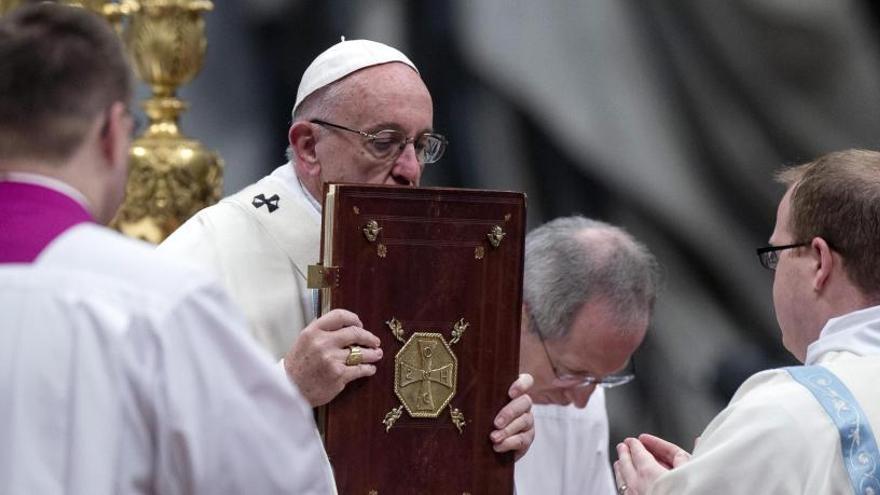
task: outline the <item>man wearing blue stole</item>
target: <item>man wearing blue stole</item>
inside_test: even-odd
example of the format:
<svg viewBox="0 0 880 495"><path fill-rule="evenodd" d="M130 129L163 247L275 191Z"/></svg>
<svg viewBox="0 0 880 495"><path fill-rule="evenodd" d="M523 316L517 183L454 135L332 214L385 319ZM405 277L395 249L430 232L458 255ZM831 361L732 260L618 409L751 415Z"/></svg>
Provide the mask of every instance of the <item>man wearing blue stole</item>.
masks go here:
<svg viewBox="0 0 880 495"><path fill-rule="evenodd" d="M880 428L880 258L880 152L852 150L829 154L810 163L781 171L777 177L788 188L778 207L776 225L768 246L757 250L761 264L774 273L773 300L785 347L805 365L757 373L744 383L726 408L708 425L691 456L679 447L649 434L627 439L617 447L619 458L614 467L619 493L628 495L709 493L730 494L880 494L880 459L875 434Z"/></svg>

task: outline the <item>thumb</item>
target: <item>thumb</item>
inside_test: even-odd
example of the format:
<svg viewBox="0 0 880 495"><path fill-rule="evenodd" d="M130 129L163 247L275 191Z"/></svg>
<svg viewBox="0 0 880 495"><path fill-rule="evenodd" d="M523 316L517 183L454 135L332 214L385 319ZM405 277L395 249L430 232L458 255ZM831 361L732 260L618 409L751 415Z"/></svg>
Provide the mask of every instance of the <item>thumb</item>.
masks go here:
<svg viewBox="0 0 880 495"><path fill-rule="evenodd" d="M522 373L512 385L509 389L508 394L511 399L515 399L524 394L530 389L534 382L533 376L527 373Z"/></svg>

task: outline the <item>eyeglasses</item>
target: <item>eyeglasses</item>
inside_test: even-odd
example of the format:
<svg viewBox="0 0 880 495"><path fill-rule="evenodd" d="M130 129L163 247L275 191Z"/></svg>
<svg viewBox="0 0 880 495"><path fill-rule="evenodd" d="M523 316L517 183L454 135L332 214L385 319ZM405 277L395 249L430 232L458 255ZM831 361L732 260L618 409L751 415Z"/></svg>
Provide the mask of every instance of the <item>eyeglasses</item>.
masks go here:
<svg viewBox="0 0 880 495"><path fill-rule="evenodd" d="M768 246L756 249L756 253L759 259L760 264L765 268L772 271L775 271L778 264L780 251L800 247L809 246L809 242L798 243L780 246Z"/></svg>
<svg viewBox="0 0 880 495"><path fill-rule="evenodd" d="M448 143L445 137L439 134L431 133L423 133L409 139L403 132L391 129L378 131L374 134L317 119L311 119L310 122L316 124L357 134L365 138L365 148L376 158L381 160L390 159L396 159L402 152L407 144L413 143L417 159L422 164L436 163L442 156Z"/></svg>
<svg viewBox="0 0 880 495"><path fill-rule="evenodd" d="M539 332L536 332L559 385L562 388L581 388L591 386L596 386L608 389L624 385L632 381L635 377L635 367L632 358L628 361L627 365L624 370L603 377L599 377L586 373L560 373L549 352L544 339Z"/></svg>

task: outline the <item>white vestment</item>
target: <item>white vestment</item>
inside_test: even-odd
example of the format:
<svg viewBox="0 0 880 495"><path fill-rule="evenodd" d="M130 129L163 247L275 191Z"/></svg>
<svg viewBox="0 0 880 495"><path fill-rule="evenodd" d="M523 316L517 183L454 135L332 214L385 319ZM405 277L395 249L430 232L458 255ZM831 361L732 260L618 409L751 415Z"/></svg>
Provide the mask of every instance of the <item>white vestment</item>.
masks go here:
<svg viewBox="0 0 880 495"><path fill-rule="evenodd" d="M8 494L253 493L318 494L333 493L332 481L308 404L246 332L244 320L218 286L205 276L157 255L151 248L101 227L87 223L72 227L49 244L32 264L10 263L0 265L0 493Z"/></svg>
<svg viewBox="0 0 880 495"><path fill-rule="evenodd" d="M298 334L316 315L311 291L306 286L307 266L318 262L320 246L320 215L296 179L292 165L288 163L280 167L270 175L212 206L202 210L182 225L158 247L159 251L188 262L215 275L246 314L252 334L277 360L287 352ZM277 195L276 209L264 202Z"/></svg>
<svg viewBox="0 0 880 495"><path fill-rule="evenodd" d="M759 494L853 494L853 489L843 459L840 436L836 426L811 392L795 380L784 369L757 373L742 385L729 404L708 426L700 438L690 461L658 478L650 493L654 495L704 494L708 493L754 495ZM880 307L876 306L829 320L817 341L809 346L805 365L824 365L844 383L859 403L875 436L880 432L880 388L877 383L880 376ZM879 459L872 459L876 466Z"/></svg>
<svg viewBox="0 0 880 495"><path fill-rule="evenodd" d="M534 405L532 409L535 422L535 438L527 454L515 464L516 491L518 495L614 495L616 492L608 454L609 435L604 390L598 387L591 396L585 408L579 409L574 406L546 405Z"/></svg>

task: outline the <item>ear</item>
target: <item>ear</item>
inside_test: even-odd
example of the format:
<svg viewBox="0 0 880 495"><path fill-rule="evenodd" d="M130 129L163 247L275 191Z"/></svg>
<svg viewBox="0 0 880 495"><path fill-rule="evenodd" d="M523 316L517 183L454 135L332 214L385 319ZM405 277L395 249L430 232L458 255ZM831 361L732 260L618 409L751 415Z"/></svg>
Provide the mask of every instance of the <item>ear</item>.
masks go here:
<svg viewBox="0 0 880 495"><path fill-rule="evenodd" d="M815 264L815 268L812 280L814 291L819 292L823 290L829 283L832 273L838 267L833 255L832 250L824 239L820 237L815 237L811 242L810 247Z"/></svg>
<svg viewBox="0 0 880 495"><path fill-rule="evenodd" d="M320 161L317 155L316 144L317 146L317 136L314 125L310 123L302 121L298 121L293 123L289 130L289 141L291 149L295 158L295 166L297 173L302 179L319 176L321 170Z"/></svg>
<svg viewBox="0 0 880 495"><path fill-rule="evenodd" d="M128 112L125 105L121 102L114 102L109 108L106 114L106 120L100 137L101 141L101 152L107 163L114 168L120 166L127 166L129 148L131 141L131 133L133 124L128 117Z"/></svg>

